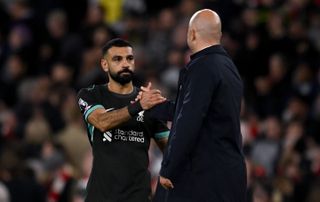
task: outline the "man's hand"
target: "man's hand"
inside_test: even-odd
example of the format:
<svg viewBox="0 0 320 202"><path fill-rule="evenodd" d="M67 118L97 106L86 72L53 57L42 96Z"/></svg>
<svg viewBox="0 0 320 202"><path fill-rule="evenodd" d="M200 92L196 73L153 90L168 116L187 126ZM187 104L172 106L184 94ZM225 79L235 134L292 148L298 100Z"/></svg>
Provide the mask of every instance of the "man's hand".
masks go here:
<svg viewBox="0 0 320 202"><path fill-rule="evenodd" d="M147 87L141 87L141 90L133 102L132 100L131 103L137 102L140 101L140 103L143 109L146 110L147 110L153 107L158 104L162 103L162 102L166 101L166 97L165 99L161 94L160 90L155 89L151 89L152 84L149 82Z"/></svg>
<svg viewBox="0 0 320 202"><path fill-rule="evenodd" d="M143 91L141 92L147 92L151 90L152 84L150 81L147 86L147 87L142 86L139 88Z"/></svg>
<svg viewBox="0 0 320 202"><path fill-rule="evenodd" d="M153 89L147 92L142 93L140 97L139 96L140 100L141 107L145 110L147 110L153 107L158 104L162 103L162 102L166 101L166 98L162 97L161 92L159 90Z"/></svg>
<svg viewBox="0 0 320 202"><path fill-rule="evenodd" d="M141 90L135 99L135 101L131 101L131 103L137 102L137 101L141 100L143 92L144 93L145 92L149 92L151 89L152 84L150 81L147 86L148 87L141 86L140 88Z"/></svg>
<svg viewBox="0 0 320 202"><path fill-rule="evenodd" d="M168 190L169 189L173 189L174 187L171 181L170 180L170 179L160 176L159 181L160 183L164 188Z"/></svg>

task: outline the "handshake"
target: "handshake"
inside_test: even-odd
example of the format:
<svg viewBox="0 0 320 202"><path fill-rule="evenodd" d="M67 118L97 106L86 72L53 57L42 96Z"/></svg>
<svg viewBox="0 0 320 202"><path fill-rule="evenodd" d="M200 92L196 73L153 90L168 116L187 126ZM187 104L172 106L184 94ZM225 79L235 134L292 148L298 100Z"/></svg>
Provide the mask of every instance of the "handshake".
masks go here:
<svg viewBox="0 0 320 202"><path fill-rule="evenodd" d="M152 86L151 82L149 82L147 87L143 87L143 86L140 88L141 90L133 102L132 100L131 103L140 102L141 107L145 110L151 109L153 107L166 101L166 98L161 95L161 91L157 89L152 89L151 86Z"/></svg>

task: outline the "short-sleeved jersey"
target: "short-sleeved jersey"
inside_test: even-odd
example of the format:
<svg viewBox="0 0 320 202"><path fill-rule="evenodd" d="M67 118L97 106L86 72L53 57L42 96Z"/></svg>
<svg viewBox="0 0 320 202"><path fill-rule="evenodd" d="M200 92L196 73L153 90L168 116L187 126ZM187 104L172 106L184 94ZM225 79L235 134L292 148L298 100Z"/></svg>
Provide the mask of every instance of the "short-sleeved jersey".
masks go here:
<svg viewBox="0 0 320 202"><path fill-rule="evenodd" d="M109 91L107 85L97 85L92 87L79 90L78 103L84 118L93 152L93 165L87 188L87 192L86 201L95 202L145 202L150 201L151 188L150 187L150 175L148 169L149 160L148 155L148 151L151 137L157 139L168 137L169 131L167 127L163 122L149 118L147 112L142 111L135 117L115 128L109 131L101 132L88 122L88 117L96 108L103 108L107 111L111 111L119 109L129 105L131 101L135 99L138 93L138 89L134 88L133 92L125 95L113 93Z"/></svg>

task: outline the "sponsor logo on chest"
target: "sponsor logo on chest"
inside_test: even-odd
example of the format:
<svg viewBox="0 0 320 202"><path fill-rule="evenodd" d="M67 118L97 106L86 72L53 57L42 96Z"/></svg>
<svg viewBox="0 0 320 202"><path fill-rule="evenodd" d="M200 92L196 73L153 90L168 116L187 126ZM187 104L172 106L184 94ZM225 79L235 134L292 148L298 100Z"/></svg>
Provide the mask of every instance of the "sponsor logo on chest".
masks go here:
<svg viewBox="0 0 320 202"><path fill-rule="evenodd" d="M112 131L113 132L108 131L104 133L102 138L103 142L121 141L126 142L131 142L144 143L145 141L144 132L140 131L128 130L116 129Z"/></svg>

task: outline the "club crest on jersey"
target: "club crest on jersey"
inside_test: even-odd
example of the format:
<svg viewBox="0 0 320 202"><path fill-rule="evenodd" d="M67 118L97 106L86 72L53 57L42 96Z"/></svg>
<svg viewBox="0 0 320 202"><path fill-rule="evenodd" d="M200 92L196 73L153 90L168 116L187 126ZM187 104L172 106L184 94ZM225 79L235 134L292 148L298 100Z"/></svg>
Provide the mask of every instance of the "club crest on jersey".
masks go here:
<svg viewBox="0 0 320 202"><path fill-rule="evenodd" d="M140 111L142 112L139 112L137 118L135 119L139 122L144 122L144 111Z"/></svg>
<svg viewBox="0 0 320 202"><path fill-rule="evenodd" d="M104 133L103 134L103 142L107 141L110 142L112 141L112 133L108 131Z"/></svg>

